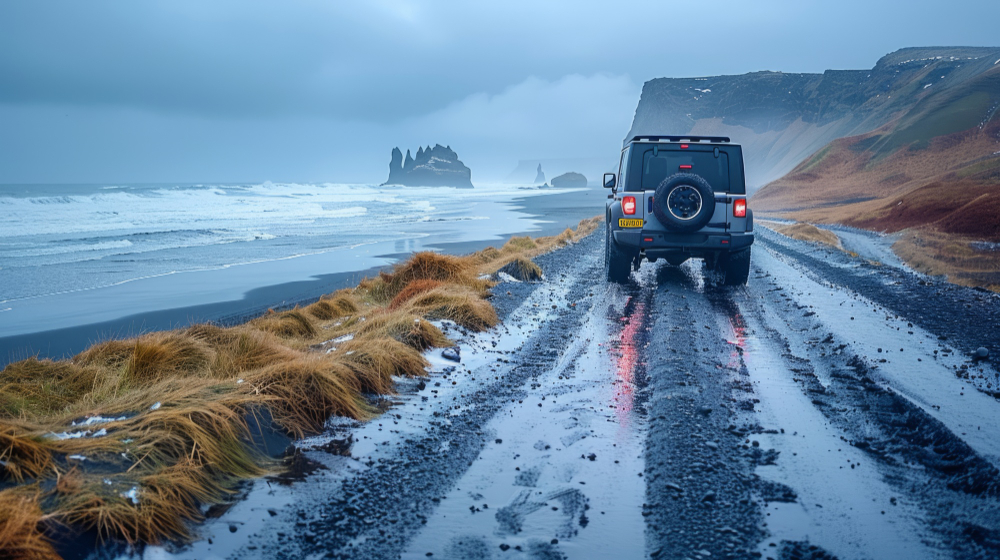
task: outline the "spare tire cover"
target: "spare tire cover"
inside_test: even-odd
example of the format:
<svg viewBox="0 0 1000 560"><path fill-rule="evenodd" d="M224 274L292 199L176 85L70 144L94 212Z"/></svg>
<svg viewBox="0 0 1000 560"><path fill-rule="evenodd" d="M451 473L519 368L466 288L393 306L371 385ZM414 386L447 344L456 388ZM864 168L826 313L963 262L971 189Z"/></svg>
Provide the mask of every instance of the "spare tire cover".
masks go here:
<svg viewBox="0 0 1000 560"><path fill-rule="evenodd" d="M680 232L692 232L700 230L711 220L715 210L715 199L713 189L703 177L690 173L678 173L664 179L655 190L653 209L653 213L662 225L669 230Z"/></svg>

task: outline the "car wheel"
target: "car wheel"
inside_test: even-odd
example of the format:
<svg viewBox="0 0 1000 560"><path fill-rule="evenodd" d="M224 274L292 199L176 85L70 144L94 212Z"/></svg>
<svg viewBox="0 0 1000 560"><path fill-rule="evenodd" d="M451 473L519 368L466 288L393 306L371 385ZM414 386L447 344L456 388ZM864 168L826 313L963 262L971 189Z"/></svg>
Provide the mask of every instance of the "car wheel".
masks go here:
<svg viewBox="0 0 1000 560"><path fill-rule="evenodd" d="M732 252L721 255L719 261L719 271L723 276L723 284L729 286L745 285L748 281L750 270L750 263L751 251L749 247L745 249Z"/></svg>
<svg viewBox="0 0 1000 560"><path fill-rule="evenodd" d="M620 284L624 284L628 282L631 271L631 264L632 258L627 252L621 249L613 239L611 225L607 222L606 227L605 260L605 264L606 278L608 282Z"/></svg>

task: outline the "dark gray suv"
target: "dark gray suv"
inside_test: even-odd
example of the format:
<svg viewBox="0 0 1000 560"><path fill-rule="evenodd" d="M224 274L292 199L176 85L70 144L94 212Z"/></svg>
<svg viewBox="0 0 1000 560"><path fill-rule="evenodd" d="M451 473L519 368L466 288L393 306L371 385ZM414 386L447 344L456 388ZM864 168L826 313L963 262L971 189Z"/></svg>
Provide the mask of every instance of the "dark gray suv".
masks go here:
<svg viewBox="0 0 1000 560"><path fill-rule="evenodd" d="M752 214L747 204L742 148L725 137L671 136L636 136L631 139L622 151L618 174L604 174L604 187L612 189L606 211L606 239L605 262L608 282L627 283L632 269L637 269L643 259L655 262L661 258L676 266L691 258L703 259L726 286L746 284L749 275L751 246L754 240Z"/></svg>

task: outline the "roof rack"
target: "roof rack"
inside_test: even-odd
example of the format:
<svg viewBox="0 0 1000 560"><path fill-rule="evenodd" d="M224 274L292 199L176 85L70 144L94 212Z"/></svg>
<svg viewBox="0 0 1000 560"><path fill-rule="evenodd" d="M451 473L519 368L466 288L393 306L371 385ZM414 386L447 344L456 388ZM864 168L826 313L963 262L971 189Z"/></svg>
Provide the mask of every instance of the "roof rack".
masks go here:
<svg viewBox="0 0 1000 560"><path fill-rule="evenodd" d="M655 141L659 141L680 142L684 141L694 143L705 141L712 143L730 143L731 139L728 137L706 136L656 136L643 135L639 136L634 136L629 142L642 140Z"/></svg>

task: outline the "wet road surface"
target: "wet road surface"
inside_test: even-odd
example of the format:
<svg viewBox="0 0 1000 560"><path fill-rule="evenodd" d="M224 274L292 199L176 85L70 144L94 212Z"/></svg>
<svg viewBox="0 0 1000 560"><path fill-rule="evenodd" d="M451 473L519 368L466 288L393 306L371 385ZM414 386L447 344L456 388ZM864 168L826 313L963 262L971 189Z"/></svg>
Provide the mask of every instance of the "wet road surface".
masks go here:
<svg viewBox="0 0 1000 560"><path fill-rule="evenodd" d="M300 442L302 480L260 480L243 487L240 499L203 526L203 540L181 550L147 547L146 558L595 558L1000 558L1000 388L995 359L1000 353L1000 298L993 294L947 285L898 267L791 240L764 229L757 234L750 285L737 289L717 287L697 263L644 265L628 286L611 286L603 282L601 232L572 247L538 258L547 278L541 283L502 283L493 290L504 324L490 333L472 334L450 327L449 335L460 342L462 362L454 363L433 352L429 378L403 381L384 415L366 424L334 424L327 435ZM991 359L975 362L969 358L980 345L991 349Z"/></svg>

